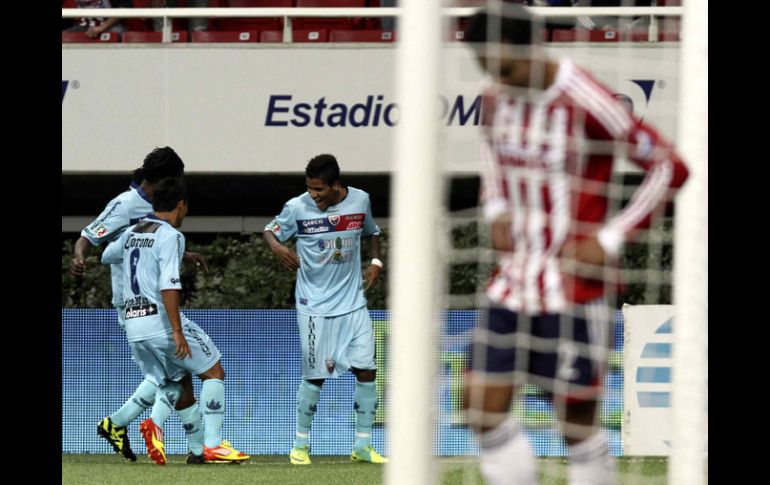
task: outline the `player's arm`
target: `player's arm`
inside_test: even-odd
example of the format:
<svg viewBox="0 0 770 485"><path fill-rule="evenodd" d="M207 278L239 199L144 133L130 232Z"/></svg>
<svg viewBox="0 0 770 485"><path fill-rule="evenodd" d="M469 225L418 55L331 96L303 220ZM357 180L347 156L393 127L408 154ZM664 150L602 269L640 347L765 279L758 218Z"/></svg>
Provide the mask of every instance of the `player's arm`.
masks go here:
<svg viewBox="0 0 770 485"><path fill-rule="evenodd" d="M123 245L127 236L130 231L126 231L122 237L111 243L109 243L103 252L101 257L101 261L103 265L120 264L123 260Z"/></svg>
<svg viewBox="0 0 770 485"><path fill-rule="evenodd" d="M592 236L578 242L572 242L563 248L562 255L590 264L602 264L607 257L617 258L625 242L631 238L635 232L650 225L652 217L685 181L688 176L688 171L681 158L671 144L658 134L655 128L635 117L630 113L605 90L593 88L592 94L604 100L603 109L589 109L586 119L586 132L591 139L614 140L625 144L628 158L646 172L643 180L628 204Z"/></svg>
<svg viewBox="0 0 770 485"><path fill-rule="evenodd" d="M180 314L180 295L181 291L176 289L166 289L161 291L164 306L170 322L172 330L172 337L176 346L176 351L175 356L180 359L190 356L191 352L182 330Z"/></svg>
<svg viewBox="0 0 770 485"><path fill-rule="evenodd" d="M512 214L507 197L507 184L500 165L496 162L490 141L485 136L480 145L480 158L482 162L481 185L480 197L482 208L483 218L491 226L491 242L494 249L508 252L513 251L514 247L512 235Z"/></svg>
<svg viewBox="0 0 770 485"><path fill-rule="evenodd" d="M197 269L203 268L208 273L208 268L204 256L199 253L187 251L185 251L183 257L183 261L190 263L194 263Z"/></svg>
<svg viewBox="0 0 770 485"><path fill-rule="evenodd" d="M480 204L482 208L482 215L485 222L490 225L492 247L497 250L509 252L514 250L511 225L513 216L508 196L507 182L501 167L497 162L493 146L493 129L496 106L496 94L498 87L494 85L486 86L482 95L482 117L481 124L482 134L478 153L482 168L481 177Z"/></svg>
<svg viewBox="0 0 770 485"><path fill-rule="evenodd" d="M603 251L613 257L617 257L625 241L629 240L639 230L650 226L653 216L664 208L665 202L673 197L676 190L683 185L689 175L685 164L672 145L662 138L652 126L635 119L634 125L625 138L629 159L645 171L645 176L627 205L610 220L597 232L595 244L599 245Z"/></svg>
<svg viewBox="0 0 770 485"><path fill-rule="evenodd" d="M182 287L180 273L180 267L185 249L184 235L176 231L172 233L162 233L162 239L159 235L158 245L159 287L164 305L172 330L172 335L176 348L176 358L183 359L191 354L189 346L183 334L180 313L180 295Z"/></svg>
<svg viewBox="0 0 770 485"><path fill-rule="evenodd" d="M379 234L375 234L370 236L371 237L370 241L371 255L372 259L370 264L366 269L364 273L365 291L366 291L375 286L378 280L383 264L380 258L380 251Z"/></svg>
<svg viewBox="0 0 770 485"><path fill-rule="evenodd" d="M284 267L291 271L296 271L299 266L299 259L294 251L282 244L282 241L286 241L297 234L297 228L296 219L293 208L288 202L284 206L280 214L265 226L263 233L263 239L276 257Z"/></svg>
<svg viewBox="0 0 770 485"><path fill-rule="evenodd" d="M263 232L263 238L273 253L283 266L292 271L296 271L299 266L299 261L295 252L281 243L271 231L267 230Z"/></svg>
<svg viewBox="0 0 770 485"><path fill-rule="evenodd" d="M364 270L364 290L367 291L371 288L376 285L378 279L384 263L380 259L380 242L379 244L380 229L375 222L372 214L371 203L367 194L366 201L365 217L364 217L362 235L370 238L371 264Z"/></svg>
<svg viewBox="0 0 770 485"><path fill-rule="evenodd" d="M81 237L76 241L70 268L70 272L77 278L82 278L85 273L86 267L86 259L90 253L93 247L115 240L124 228L130 224L129 217L123 206L119 201L114 200L109 203L98 217L81 231Z"/></svg>
<svg viewBox="0 0 770 485"><path fill-rule="evenodd" d="M86 268L86 260L93 247L90 241L86 237L82 236L76 241L74 248L73 258L70 265L70 273L77 278L81 278L84 276Z"/></svg>

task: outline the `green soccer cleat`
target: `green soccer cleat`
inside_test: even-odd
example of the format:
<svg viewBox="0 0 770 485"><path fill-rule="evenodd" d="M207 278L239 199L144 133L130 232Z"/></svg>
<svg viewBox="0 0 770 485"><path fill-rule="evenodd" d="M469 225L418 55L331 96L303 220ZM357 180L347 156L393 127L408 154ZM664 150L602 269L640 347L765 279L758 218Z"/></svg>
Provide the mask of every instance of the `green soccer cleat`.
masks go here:
<svg viewBox="0 0 770 485"><path fill-rule="evenodd" d="M110 418L105 416L97 425L97 434L108 441L116 453L122 454L123 457L133 462L137 459L131 448L127 434L127 428L124 426L114 426Z"/></svg>
<svg viewBox="0 0 770 485"><path fill-rule="evenodd" d="M309 454L309 447L305 446L300 446L292 449L289 456L290 458L290 463L294 465L311 465L311 460Z"/></svg>
<svg viewBox="0 0 770 485"><path fill-rule="evenodd" d="M390 461L374 450L372 446L366 446L368 447L358 450L354 449L351 454L351 461L356 462L367 462L377 464L385 464Z"/></svg>

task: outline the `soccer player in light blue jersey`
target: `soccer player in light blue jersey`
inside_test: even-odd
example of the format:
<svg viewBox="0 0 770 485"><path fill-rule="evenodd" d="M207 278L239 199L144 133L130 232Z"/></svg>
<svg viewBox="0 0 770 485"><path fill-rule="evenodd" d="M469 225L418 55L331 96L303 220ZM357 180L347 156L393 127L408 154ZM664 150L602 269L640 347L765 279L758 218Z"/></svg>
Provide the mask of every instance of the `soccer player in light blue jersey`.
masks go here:
<svg viewBox="0 0 770 485"><path fill-rule="evenodd" d="M202 380L201 399L206 405L202 416L196 404L192 422L203 423L204 443L190 439L191 452L198 462L220 463L239 462L249 459L249 456L233 449L230 443L221 439L221 431L225 410L224 371L220 362L220 351L206 333L196 324L180 313L180 297L181 287L180 268L185 248L185 237L177 230L187 213L187 196L182 178L166 178L155 184L153 203L154 212L128 230L106 248L102 256L102 264L122 264L123 274L121 283L126 335L134 357L145 378L157 386L162 393L180 393L182 389L181 381L191 374L195 374ZM151 418L142 425L148 424L151 438L157 431ZM148 440L148 449L152 454L152 442ZM184 395L192 392L190 387Z"/></svg>
<svg viewBox="0 0 770 485"><path fill-rule="evenodd" d="M355 440L351 456L352 461L379 463L387 463L387 459L378 454L371 445L371 432L378 403L375 381L376 373L374 337L364 292L375 285L382 267L379 257L379 230L372 217L369 195L364 191L343 185L340 180L340 170L335 156L324 154L311 158L306 168L307 192L288 201L279 215L265 227L263 238L281 263L290 271L298 271L295 293L302 352L302 379L297 396L297 418L295 438L289 461L295 465L310 465L309 434L324 379L338 377L349 369L357 376L354 398L357 416ZM371 237L372 260L362 280L360 246L362 236ZM297 254L281 243L296 237Z"/></svg>
<svg viewBox="0 0 770 485"><path fill-rule="evenodd" d="M86 259L93 247L114 241L128 228L152 212L153 187L161 178L183 176L185 164L171 147L155 148L144 160L142 166L134 171L129 189L111 200L99 216L81 232L81 237L77 240L70 268L72 274L79 280L85 275ZM115 451L131 461L137 458L131 449L127 433L127 425L153 403L157 403L153 408L153 421L161 427L174 408L178 410L188 436L197 429L194 423L185 419L196 403L192 392L181 397L176 393L160 393L156 385L145 379L121 408L99 422L97 426L98 434L109 442ZM121 327L125 327L121 282L123 271L121 264L115 264L110 267L113 293L112 302L117 309L118 321ZM186 252L185 261L195 262L198 267L206 268L205 260L198 253ZM155 446L162 451L162 440ZM165 455L155 453L165 461Z"/></svg>

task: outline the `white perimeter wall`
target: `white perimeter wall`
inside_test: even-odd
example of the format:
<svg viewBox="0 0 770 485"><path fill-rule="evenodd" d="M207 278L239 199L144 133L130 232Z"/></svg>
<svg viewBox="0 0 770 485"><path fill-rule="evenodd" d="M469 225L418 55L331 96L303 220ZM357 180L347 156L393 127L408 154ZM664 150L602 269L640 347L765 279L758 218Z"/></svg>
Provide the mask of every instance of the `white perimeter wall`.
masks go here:
<svg viewBox="0 0 770 485"><path fill-rule="evenodd" d="M136 167L154 146L172 145L185 160L187 172L301 172L310 156L325 152L337 155L345 172L390 172L394 129L388 123L397 121L393 76L396 50L390 45L331 44L323 45L118 45L62 45L62 172L126 172ZM635 113L656 124L669 139L675 139L679 49L677 44L602 44L555 45L549 49L555 56L568 55L593 71L615 91L633 99ZM448 170L454 173L477 173L476 154L478 112L471 107L477 98L481 74L468 47L456 43L445 48L446 76L442 102L447 122ZM319 114L317 107L320 99L327 105ZM351 120L364 126L351 126Z"/></svg>

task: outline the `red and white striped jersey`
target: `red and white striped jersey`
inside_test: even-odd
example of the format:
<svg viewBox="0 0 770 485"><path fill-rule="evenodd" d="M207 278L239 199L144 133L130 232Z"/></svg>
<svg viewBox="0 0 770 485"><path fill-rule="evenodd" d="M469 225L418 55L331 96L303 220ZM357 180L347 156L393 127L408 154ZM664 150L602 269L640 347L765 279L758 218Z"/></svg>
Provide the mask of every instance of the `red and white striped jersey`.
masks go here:
<svg viewBox="0 0 770 485"><path fill-rule="evenodd" d="M482 205L485 219L490 222L501 218L510 223L513 251L499 253L498 266L487 287L487 296L493 302L515 311L529 314L560 313L573 303L584 303L604 295L615 283L568 274L560 267L559 254L564 244L595 236L611 259L616 258L623 243L637 230L646 226L674 188L681 186L688 176L687 169L671 145L660 137L655 129L636 118L617 101L609 90L569 59L560 60L555 81L549 88L535 95L517 97L494 87L485 93L483 108L484 141L481 145L482 173ZM646 176L626 206L619 211L622 187L609 185L617 149L622 149L626 157L644 169Z"/></svg>

